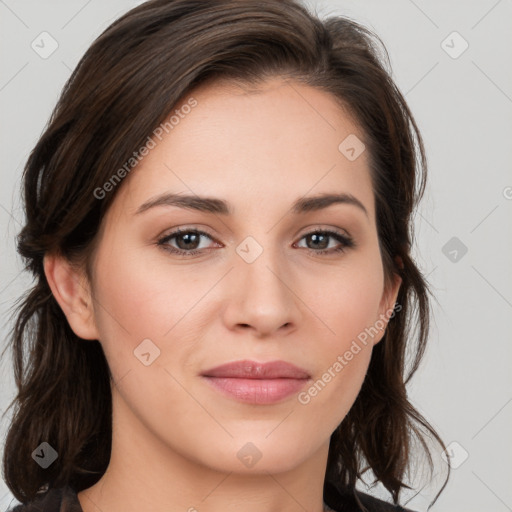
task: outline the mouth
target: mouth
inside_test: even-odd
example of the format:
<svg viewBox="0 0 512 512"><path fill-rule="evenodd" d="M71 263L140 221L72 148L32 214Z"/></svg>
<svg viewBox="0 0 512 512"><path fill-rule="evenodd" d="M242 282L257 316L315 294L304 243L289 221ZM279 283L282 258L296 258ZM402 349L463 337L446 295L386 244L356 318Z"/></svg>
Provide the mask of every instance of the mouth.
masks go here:
<svg viewBox="0 0 512 512"><path fill-rule="evenodd" d="M265 363L259 363L254 361L244 360L225 364L205 371L201 375L212 387L224 395L241 402L259 405L277 403L300 391L304 387L311 377L307 371L292 364L284 361L276 361Z"/></svg>

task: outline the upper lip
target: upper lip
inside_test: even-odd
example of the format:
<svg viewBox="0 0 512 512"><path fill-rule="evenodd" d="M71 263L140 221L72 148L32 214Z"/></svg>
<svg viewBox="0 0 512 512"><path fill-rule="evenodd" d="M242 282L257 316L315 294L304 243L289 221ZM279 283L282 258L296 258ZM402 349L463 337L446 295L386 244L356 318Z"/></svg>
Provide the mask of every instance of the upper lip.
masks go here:
<svg viewBox="0 0 512 512"><path fill-rule="evenodd" d="M208 377L241 378L252 379L275 379L279 378L302 379L308 379L310 376L307 371L292 364L284 361L275 361L263 363L249 360L242 360L228 363L204 371L201 375Z"/></svg>

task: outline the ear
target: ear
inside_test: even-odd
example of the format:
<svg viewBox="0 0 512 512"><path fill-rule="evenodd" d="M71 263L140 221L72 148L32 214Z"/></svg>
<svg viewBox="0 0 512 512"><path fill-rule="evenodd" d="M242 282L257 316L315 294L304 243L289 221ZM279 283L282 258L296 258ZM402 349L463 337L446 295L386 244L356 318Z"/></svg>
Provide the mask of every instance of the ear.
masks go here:
<svg viewBox="0 0 512 512"><path fill-rule="evenodd" d="M397 273L393 273L393 282L384 290L379 307L379 316L375 323L375 328L380 332L373 338L374 345L380 341L384 335L390 318L396 314L394 309L401 284L402 284L402 278ZM398 256L396 256L395 260L400 268L403 268L403 260ZM397 305L397 311L401 310L401 305Z"/></svg>
<svg viewBox="0 0 512 512"><path fill-rule="evenodd" d="M46 254L43 262L45 274L53 295L60 306L66 317L71 328L78 337L85 339L95 340L99 339L99 334L95 323L94 312L92 305L92 297L88 281L83 273L79 273L74 269L66 258L59 254Z"/></svg>

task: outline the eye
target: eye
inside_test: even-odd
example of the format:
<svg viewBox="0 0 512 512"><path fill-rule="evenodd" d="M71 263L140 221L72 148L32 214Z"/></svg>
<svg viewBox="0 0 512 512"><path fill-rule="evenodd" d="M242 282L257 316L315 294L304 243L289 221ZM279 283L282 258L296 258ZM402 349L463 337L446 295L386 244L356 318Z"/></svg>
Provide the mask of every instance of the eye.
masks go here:
<svg viewBox="0 0 512 512"><path fill-rule="evenodd" d="M157 245L162 247L165 251L183 256L191 256L201 254L206 248L200 248L201 237L206 237L213 241L213 237L204 231L196 229L178 229L173 232L161 238L157 241ZM307 247L308 251L316 255L339 253L355 246L353 239L348 235L332 230L316 230L302 236L300 240L306 239L308 245L313 244L314 249ZM333 239L338 242L338 246L329 248L329 239ZM171 240L175 240L177 247L171 244Z"/></svg>
<svg viewBox="0 0 512 512"><path fill-rule="evenodd" d="M196 249L201 237L213 238L209 234L203 231L195 229L177 229L177 230L169 234L158 240L157 244L170 252L185 256L186 255L191 255L200 254L201 250ZM175 238L178 242L178 248L172 246L168 243Z"/></svg>
<svg viewBox="0 0 512 512"><path fill-rule="evenodd" d="M308 249L313 253L322 255L326 254L344 252L347 248L351 248L355 246L353 239L347 235L333 230L318 230L305 234L302 238L310 241L315 246L321 250ZM338 240L339 246L334 248L326 249L329 245L329 239L333 239Z"/></svg>

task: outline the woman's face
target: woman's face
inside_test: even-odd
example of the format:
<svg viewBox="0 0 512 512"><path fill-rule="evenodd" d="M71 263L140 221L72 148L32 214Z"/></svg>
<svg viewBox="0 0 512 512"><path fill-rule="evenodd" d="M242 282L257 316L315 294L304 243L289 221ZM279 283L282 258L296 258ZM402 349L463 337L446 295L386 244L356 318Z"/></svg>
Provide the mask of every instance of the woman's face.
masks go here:
<svg viewBox="0 0 512 512"><path fill-rule="evenodd" d="M195 107L178 109L180 114L159 140L155 135L147 155L125 180L103 222L94 263L93 298L95 327L113 375L114 435L162 453L170 453L218 470L240 472L287 471L319 453L326 455L330 436L354 403L367 370L373 345L380 340L396 299L399 283L385 294L367 152L362 145L363 134L329 94L300 84L275 79L250 94L238 87L217 84L194 91ZM265 374L256 363L283 361L301 369L297 374L286 373L287 367L276 365L274 374ZM333 194L354 198L340 202L308 203L311 197ZM217 366L248 360L232 373L208 371ZM189 208L171 204L171 195L190 198Z"/></svg>

